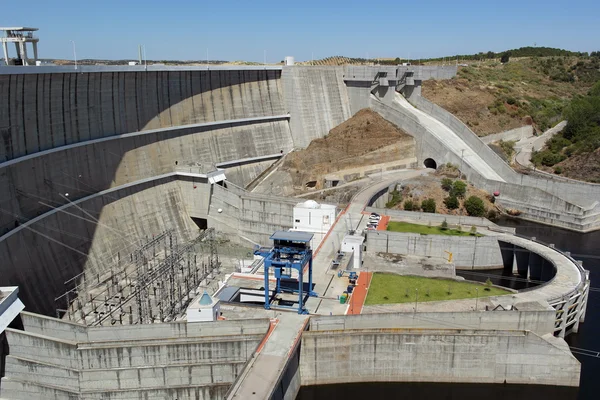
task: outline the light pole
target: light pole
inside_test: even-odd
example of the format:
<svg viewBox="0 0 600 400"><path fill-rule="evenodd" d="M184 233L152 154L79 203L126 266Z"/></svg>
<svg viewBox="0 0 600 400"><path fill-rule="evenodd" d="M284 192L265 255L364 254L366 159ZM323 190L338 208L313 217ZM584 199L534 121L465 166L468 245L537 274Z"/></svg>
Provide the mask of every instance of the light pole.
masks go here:
<svg viewBox="0 0 600 400"><path fill-rule="evenodd" d="M475 288L476 292L476 304L475 311L477 311L478 305L478 288Z"/></svg>
<svg viewBox="0 0 600 400"><path fill-rule="evenodd" d="M415 297L415 313L417 312L417 308L418 294L418 290L416 287L415 292L416 292Z"/></svg>
<svg viewBox="0 0 600 400"><path fill-rule="evenodd" d="M463 166L463 162L464 154L465 149L461 149L461 160L460 173L460 177L462 180L462 176L463 172L462 170Z"/></svg>
<svg viewBox="0 0 600 400"><path fill-rule="evenodd" d="M73 46L73 50L74 58L75 68L77 71L77 63L76 48L75 41L71 40L70 41Z"/></svg>

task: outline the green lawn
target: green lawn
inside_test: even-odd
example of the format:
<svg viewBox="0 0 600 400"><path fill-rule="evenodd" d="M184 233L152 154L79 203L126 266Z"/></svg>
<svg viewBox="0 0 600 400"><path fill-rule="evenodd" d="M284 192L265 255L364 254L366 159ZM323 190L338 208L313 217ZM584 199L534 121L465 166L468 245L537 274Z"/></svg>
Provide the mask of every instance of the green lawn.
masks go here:
<svg viewBox="0 0 600 400"><path fill-rule="evenodd" d="M438 226L430 226L409 223L405 222L391 221L388 224L387 229L388 231L403 232L426 234L448 235L463 236L470 236L469 231L461 231L453 229L449 229L443 230ZM484 236L479 234L474 235L477 236Z"/></svg>
<svg viewBox="0 0 600 400"><path fill-rule="evenodd" d="M412 276L404 276L386 273L374 273L364 305L389 304L415 302L416 293L415 289L418 289L418 302L437 301L494 296L509 294L511 292L493 287L491 287L488 292L485 285L466 282L459 282L452 280L428 278Z"/></svg>

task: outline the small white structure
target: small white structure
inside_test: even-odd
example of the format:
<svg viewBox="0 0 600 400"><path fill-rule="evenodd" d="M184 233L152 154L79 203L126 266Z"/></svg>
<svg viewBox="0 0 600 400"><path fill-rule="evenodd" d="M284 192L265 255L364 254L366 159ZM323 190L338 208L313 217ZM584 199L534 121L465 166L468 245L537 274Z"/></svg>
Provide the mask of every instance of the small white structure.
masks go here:
<svg viewBox="0 0 600 400"><path fill-rule="evenodd" d="M286 56L284 62L285 66L293 66L295 63L294 57L292 56Z"/></svg>
<svg viewBox="0 0 600 400"><path fill-rule="evenodd" d="M364 236L360 235L348 235L344 237L341 247L341 252L349 252L353 253L351 263L352 261L353 268L357 269L361 267L362 263L362 251L364 239Z"/></svg>
<svg viewBox="0 0 600 400"><path fill-rule="evenodd" d="M311 241L311 247L313 250L317 248L334 223L336 218L337 208L335 205L325 204L320 204L313 200L308 200L296 205L293 210L293 227L290 231L297 231L313 233L314 235Z"/></svg>
<svg viewBox="0 0 600 400"><path fill-rule="evenodd" d="M188 322L193 322L216 321L220 314L220 300L212 297L205 291L199 298L196 298L191 302L186 311L186 318Z"/></svg>

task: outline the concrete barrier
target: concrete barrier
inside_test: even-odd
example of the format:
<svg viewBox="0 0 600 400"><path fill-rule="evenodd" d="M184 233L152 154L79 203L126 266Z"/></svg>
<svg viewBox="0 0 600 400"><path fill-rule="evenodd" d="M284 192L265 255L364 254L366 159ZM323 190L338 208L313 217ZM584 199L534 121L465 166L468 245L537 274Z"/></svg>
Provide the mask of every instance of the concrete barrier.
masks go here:
<svg viewBox="0 0 600 400"><path fill-rule="evenodd" d="M423 329L445 328L454 329L487 330L528 330L540 336L554 332L555 311L549 307L546 311L541 307L536 311L481 311L475 312L471 311L463 312L407 312L334 316L312 316L310 322L310 331L325 331L375 329L408 328Z"/></svg>
<svg viewBox="0 0 600 400"><path fill-rule="evenodd" d="M541 337L531 332L521 331L502 331L435 329L430 330L392 329L365 330L358 330L305 332L302 339L300 365L302 385L314 385L365 382L441 382L531 384L569 386L578 386L581 366L564 342L549 335Z"/></svg>

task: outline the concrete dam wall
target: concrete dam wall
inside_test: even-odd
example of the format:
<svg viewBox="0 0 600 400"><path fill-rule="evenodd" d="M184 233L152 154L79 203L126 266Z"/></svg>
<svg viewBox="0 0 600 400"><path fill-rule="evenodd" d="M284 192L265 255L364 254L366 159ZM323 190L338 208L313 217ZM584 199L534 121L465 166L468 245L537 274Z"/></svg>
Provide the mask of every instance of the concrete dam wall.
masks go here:
<svg viewBox="0 0 600 400"><path fill-rule="evenodd" d="M293 144L281 90L281 71L257 69L216 70L212 71L178 70L125 72L117 70L106 72L83 68L82 73L20 74L0 75L0 94L11 101L0 104L0 121L9 123L1 125L0 171L0 250L6 259L0 268L0 284L18 284L28 310L54 314L54 298L65 291L64 282L84 271L99 273L106 270L120 251L125 254L141 239L168 229L174 229L180 239L189 241L197 230L189 216L207 218L211 187L201 178L185 178L180 182L162 177L191 164L196 172L208 172L217 163L267 156L292 149ZM248 172L242 171L236 181L242 184L261 172L251 165ZM83 203L58 212L53 209L86 198Z"/></svg>
<svg viewBox="0 0 600 400"><path fill-rule="evenodd" d="M0 120L4 122L0 128L0 162L45 150L93 139L131 132L218 121L285 114L281 89L280 71L276 70L238 68L234 70L189 71L191 70L89 72L82 68L81 73L12 74L0 75L0 92L5 100L0 105Z"/></svg>

